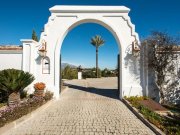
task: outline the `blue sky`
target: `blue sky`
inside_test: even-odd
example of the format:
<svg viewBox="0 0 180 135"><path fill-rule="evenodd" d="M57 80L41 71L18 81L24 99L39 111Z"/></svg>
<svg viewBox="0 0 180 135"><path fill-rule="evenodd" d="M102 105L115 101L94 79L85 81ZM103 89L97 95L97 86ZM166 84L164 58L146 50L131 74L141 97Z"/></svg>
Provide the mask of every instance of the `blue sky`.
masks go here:
<svg viewBox="0 0 180 135"><path fill-rule="evenodd" d="M136 30L139 34L140 38L144 38L149 35L152 30L157 30L166 31L172 35L180 35L180 0L42 0L24 0L26 1L18 0L1 0L0 5L0 44L21 44L19 39L27 38L31 38L32 29L35 29L38 35L40 35L40 33L43 28L45 23L47 23L47 20L50 15L49 8L55 5L125 5L131 9L130 16L132 21L136 26ZM86 42L82 40L84 42L77 41L78 47L82 47L81 50L87 49L92 50L91 55L88 56L92 58L92 62L91 60L87 62L87 59L82 60L80 61L81 58L73 57L66 58L66 53L71 52L75 56L76 53L72 52L74 48L71 46L68 50L64 47L67 43L70 47L70 43L69 39L73 42L76 38L74 33L79 32L80 36L83 33L81 29L87 28L86 34L89 35L83 39L89 38L90 30L101 30L102 36L106 38L107 44L100 49L100 59L99 63L101 64L102 61L113 61L108 63L108 66L112 68L116 66L116 57L112 54L117 54L117 47L115 42L112 36L104 29L97 25L90 25L86 24L78 27L73 30L67 36L63 44L62 53L65 61L72 60L68 62L89 65L93 66L94 54L92 54L94 50L93 46L87 45L81 46ZM107 53L111 59L107 60L108 57L103 57L103 53ZM107 65L103 64L102 67ZM86 43L89 41L87 39ZM109 48L111 45L111 49Z"/></svg>
<svg viewBox="0 0 180 135"><path fill-rule="evenodd" d="M65 62L69 62L74 65L80 65L84 67L95 67L95 62L96 58L95 56L96 52L95 51L95 47L90 44L90 40L93 36L97 35L101 35L104 40L105 40L105 44L99 48L99 64L100 68L108 68L112 69L116 68L117 62L117 54L119 53L119 49L117 44L116 41L111 33L105 28L98 24L92 23L85 23L87 24L82 24L78 26L71 31L69 33L64 40L61 51L62 53L62 61Z"/></svg>

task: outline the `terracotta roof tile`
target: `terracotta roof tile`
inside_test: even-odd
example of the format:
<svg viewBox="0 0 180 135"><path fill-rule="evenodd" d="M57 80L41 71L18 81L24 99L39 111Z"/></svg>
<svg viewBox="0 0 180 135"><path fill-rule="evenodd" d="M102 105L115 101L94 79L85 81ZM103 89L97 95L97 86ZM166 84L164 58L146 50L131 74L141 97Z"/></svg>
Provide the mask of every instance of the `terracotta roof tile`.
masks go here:
<svg viewBox="0 0 180 135"><path fill-rule="evenodd" d="M0 50L21 50L24 49L20 46L17 46L13 45L14 46L0 46Z"/></svg>

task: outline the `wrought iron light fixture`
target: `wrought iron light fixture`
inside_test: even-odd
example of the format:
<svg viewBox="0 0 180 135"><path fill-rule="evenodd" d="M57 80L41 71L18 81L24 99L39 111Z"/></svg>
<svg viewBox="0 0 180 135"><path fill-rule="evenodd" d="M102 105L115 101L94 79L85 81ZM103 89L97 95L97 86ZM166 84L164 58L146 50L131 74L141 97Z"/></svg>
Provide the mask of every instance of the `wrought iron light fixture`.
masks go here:
<svg viewBox="0 0 180 135"><path fill-rule="evenodd" d="M132 53L134 57L138 57L140 54L140 48L137 41L136 41L132 43Z"/></svg>
<svg viewBox="0 0 180 135"><path fill-rule="evenodd" d="M43 45L39 48L38 52L41 57L45 57L47 52L46 43L43 39L42 44Z"/></svg>

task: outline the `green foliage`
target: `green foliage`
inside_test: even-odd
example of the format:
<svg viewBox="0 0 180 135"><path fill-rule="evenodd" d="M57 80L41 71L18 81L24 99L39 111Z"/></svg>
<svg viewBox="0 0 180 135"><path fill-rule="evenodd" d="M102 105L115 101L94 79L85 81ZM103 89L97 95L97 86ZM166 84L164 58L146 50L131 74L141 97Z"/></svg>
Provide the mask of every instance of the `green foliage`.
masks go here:
<svg viewBox="0 0 180 135"><path fill-rule="evenodd" d="M148 47L146 56L148 60L148 67L146 68L153 70L155 74L155 83L160 93L160 97L161 101L159 102L164 103L165 101L165 93L167 93L170 91L174 90L175 88L178 84L179 77L174 73L175 66L174 61L173 63L175 52L174 54L174 49L178 44L179 46L179 41L164 32L154 31L156 32L152 32L152 34L142 42L142 47ZM172 78L174 78L174 80L172 83L168 84L171 80L172 82ZM168 85L167 86L165 90L164 85ZM170 77L166 78L168 77L166 76L172 76Z"/></svg>
<svg viewBox="0 0 180 135"><path fill-rule="evenodd" d="M126 96L125 99L128 100L134 107L139 108L140 105L138 101L147 100L148 98L143 96L139 97L140 96L132 96L127 98Z"/></svg>
<svg viewBox="0 0 180 135"><path fill-rule="evenodd" d="M91 44L97 48L103 45L105 42L101 37L102 36L96 35L95 37L91 38Z"/></svg>
<svg viewBox="0 0 180 135"><path fill-rule="evenodd" d="M116 77L117 75L117 74L106 68L105 69L101 71L102 78L103 77Z"/></svg>
<svg viewBox="0 0 180 135"><path fill-rule="evenodd" d="M82 76L84 79L89 78L96 78L97 77L96 74L96 68L93 68L85 71L83 71ZM98 76L101 77L101 71L102 70L98 69Z"/></svg>
<svg viewBox="0 0 180 135"><path fill-rule="evenodd" d="M28 100L25 100L19 104L14 105L12 106L8 106L5 108L0 110L0 127L1 127L8 123L20 118L21 117L33 111L38 108L45 103L53 98L53 93L52 93L48 91L46 92L44 97L39 97L33 96L26 99ZM0 108L1 106L2 105L7 105L5 104L0 104Z"/></svg>
<svg viewBox="0 0 180 135"><path fill-rule="evenodd" d="M38 42L38 38L36 33L34 29L32 32L32 39Z"/></svg>
<svg viewBox="0 0 180 135"><path fill-rule="evenodd" d="M157 113L150 110L146 107L140 104L139 101L145 100L149 98L145 97L140 97L135 96L131 97L128 98L126 96L125 99L126 99L135 107L139 110L141 114L143 114L144 117L150 122L159 128L163 131L166 133L164 134L173 135L179 135L180 133L180 121L177 119L169 119L168 117L164 117L158 114Z"/></svg>
<svg viewBox="0 0 180 135"><path fill-rule="evenodd" d="M78 73L77 69L74 69L69 66L66 66L62 72L62 78L65 79L77 79L78 77Z"/></svg>
<svg viewBox="0 0 180 135"><path fill-rule="evenodd" d="M8 93L7 92L0 89L0 103L3 103L8 101Z"/></svg>
<svg viewBox="0 0 180 135"><path fill-rule="evenodd" d="M154 124L155 123L162 123L163 118L158 114L150 110L146 107L142 106L144 105L139 105L138 109L140 110L140 114L141 112L150 122Z"/></svg>
<svg viewBox="0 0 180 135"><path fill-rule="evenodd" d="M7 103L0 103L0 108L7 105Z"/></svg>
<svg viewBox="0 0 180 135"><path fill-rule="evenodd" d="M0 71L0 91L4 91L5 92L9 95L14 92L22 92L24 88L31 84L34 80L35 79L33 75L27 72L21 71L22 70L11 69L8 69Z"/></svg>
<svg viewBox="0 0 180 135"><path fill-rule="evenodd" d="M44 97L45 101L48 101L52 99L53 97L53 93L49 91L46 92Z"/></svg>
<svg viewBox="0 0 180 135"><path fill-rule="evenodd" d="M9 123L17 119L18 119L23 116L31 112L39 107L45 103L43 98L34 98L30 99L26 100L28 101L23 102L20 104L19 104L9 107L4 108L6 109L0 110L0 127L4 126L7 123Z"/></svg>
<svg viewBox="0 0 180 135"><path fill-rule="evenodd" d="M106 42L100 37L102 36L96 35L95 37L91 38L91 43L96 49L96 76L97 78L101 77L99 76L98 67L98 48L104 44Z"/></svg>
<svg viewBox="0 0 180 135"><path fill-rule="evenodd" d="M24 91L24 90L20 92L20 98L22 99L26 98L28 94L27 95L27 91Z"/></svg>

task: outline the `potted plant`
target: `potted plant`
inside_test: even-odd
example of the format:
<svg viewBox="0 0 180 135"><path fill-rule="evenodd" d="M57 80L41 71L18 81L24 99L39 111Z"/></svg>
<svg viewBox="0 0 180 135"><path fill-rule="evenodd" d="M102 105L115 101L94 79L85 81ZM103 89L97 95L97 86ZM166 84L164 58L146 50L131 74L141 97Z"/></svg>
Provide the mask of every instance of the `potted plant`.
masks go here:
<svg viewBox="0 0 180 135"><path fill-rule="evenodd" d="M45 83L41 82L39 82L35 84L34 85L35 90L34 95L38 97L43 97L44 95L44 90L46 86Z"/></svg>

